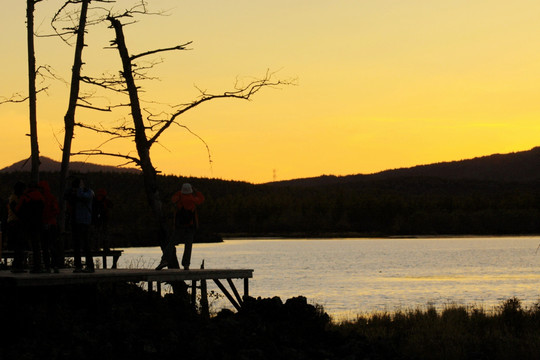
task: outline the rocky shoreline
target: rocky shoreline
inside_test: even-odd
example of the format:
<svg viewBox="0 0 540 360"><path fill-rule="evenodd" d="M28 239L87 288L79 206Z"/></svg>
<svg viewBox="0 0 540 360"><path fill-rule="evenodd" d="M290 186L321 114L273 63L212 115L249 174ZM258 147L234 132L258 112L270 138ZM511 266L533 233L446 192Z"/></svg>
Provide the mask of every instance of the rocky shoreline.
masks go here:
<svg viewBox="0 0 540 360"><path fill-rule="evenodd" d="M0 359L160 359L171 357L186 359L347 359L506 359L510 358L533 359L540 353L540 307L536 305L529 309L523 309L518 299L510 299L503 303L495 314L488 314L479 309L449 308L440 313L432 309L390 314L376 314L341 323L333 322L320 306L309 304L306 298L301 296L282 301L279 297L261 299L247 298L241 311L222 310L209 318L200 316L185 297L171 294L162 297L154 293L148 293L134 285L122 284L92 286L69 286L35 289L22 289L2 295L3 322L9 330L0 339Z"/></svg>

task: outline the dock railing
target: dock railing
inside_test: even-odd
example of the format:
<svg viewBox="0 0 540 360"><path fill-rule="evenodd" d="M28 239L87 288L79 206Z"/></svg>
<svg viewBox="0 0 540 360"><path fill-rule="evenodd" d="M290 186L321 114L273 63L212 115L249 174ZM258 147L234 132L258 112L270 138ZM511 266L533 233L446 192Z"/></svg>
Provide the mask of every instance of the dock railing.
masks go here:
<svg viewBox="0 0 540 360"><path fill-rule="evenodd" d="M118 261L124 250L92 250L92 257L101 257L102 259L104 269L108 268L108 263L107 258L110 257L112 258L112 264L111 269L116 269ZM9 259L13 259L14 255L14 251L10 250L5 250L1 252L1 257L5 264L7 264ZM74 253L72 249L68 249L64 251L64 258L73 258ZM32 259L32 251L25 251L25 259ZM84 256L84 252L82 255Z"/></svg>

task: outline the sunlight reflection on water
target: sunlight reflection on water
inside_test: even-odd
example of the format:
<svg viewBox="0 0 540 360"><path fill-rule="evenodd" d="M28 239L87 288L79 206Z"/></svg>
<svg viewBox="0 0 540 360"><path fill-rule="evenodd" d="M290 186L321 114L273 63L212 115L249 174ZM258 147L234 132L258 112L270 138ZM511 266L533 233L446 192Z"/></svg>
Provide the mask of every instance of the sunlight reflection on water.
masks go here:
<svg viewBox="0 0 540 360"><path fill-rule="evenodd" d="M503 238L430 238L408 239L346 239L282 240L278 239L230 240L217 244L195 244L191 267L198 267L204 258L206 268L240 268L254 269L254 278L250 280L250 296L265 297L279 296L282 300L301 295L306 296L310 302L323 305L326 311L335 317L351 316L355 314L430 306L441 308L449 304L482 306L486 309L498 305L501 301L517 296L527 307L540 300L538 263L540 256L534 253L540 241L540 237L507 237ZM127 248L118 263L118 267L154 268L159 261L161 250L157 248ZM227 302L220 300L215 307L228 306ZM182 246L177 246L177 251L181 256Z"/></svg>

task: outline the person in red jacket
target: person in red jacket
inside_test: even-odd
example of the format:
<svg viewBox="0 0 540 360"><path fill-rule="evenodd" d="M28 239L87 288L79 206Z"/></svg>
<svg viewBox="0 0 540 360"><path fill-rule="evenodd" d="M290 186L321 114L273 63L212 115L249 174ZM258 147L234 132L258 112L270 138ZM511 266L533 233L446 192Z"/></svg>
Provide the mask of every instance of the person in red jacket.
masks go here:
<svg viewBox="0 0 540 360"><path fill-rule="evenodd" d="M185 270L189 270L193 243L195 232L198 226L198 221L197 206L203 203L205 198L201 192L196 190L188 183L184 183L180 191L176 192L171 199L175 209L173 234L168 243L163 250L163 254L159 265L155 270L160 270L175 263L176 251L175 245L184 242L184 251L181 264Z"/></svg>
<svg viewBox="0 0 540 360"><path fill-rule="evenodd" d="M49 184L46 180L42 180L38 184L44 199L43 218L43 227L41 237L41 241L43 256L43 260L46 272L50 272L52 266L55 273L59 273L59 268L63 266L63 257L61 256L62 252L58 243L58 236L57 217L59 213L59 206L57 198L51 193Z"/></svg>
<svg viewBox="0 0 540 360"><path fill-rule="evenodd" d="M41 233L43 225L43 212L45 200L37 184L33 183L26 190L22 195L16 207L17 216L21 219L25 236L28 241L30 242L33 256L32 268L29 272L36 273L44 272L41 253Z"/></svg>

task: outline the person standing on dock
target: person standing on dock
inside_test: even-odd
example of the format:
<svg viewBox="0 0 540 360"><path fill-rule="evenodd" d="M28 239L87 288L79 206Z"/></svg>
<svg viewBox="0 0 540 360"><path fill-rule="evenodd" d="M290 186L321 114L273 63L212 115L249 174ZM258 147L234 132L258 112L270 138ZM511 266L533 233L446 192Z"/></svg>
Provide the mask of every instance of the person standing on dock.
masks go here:
<svg viewBox="0 0 540 360"><path fill-rule="evenodd" d="M185 270L189 270L192 250L192 246L196 230L198 226L198 221L197 206L203 203L205 199L202 193L194 188L188 183L184 183L179 191L174 194L171 199L174 206L174 226L173 233L167 245L163 250L163 255L159 264L155 270L160 270L174 263L174 258L176 255L176 245L183 242L185 245L181 264Z"/></svg>
<svg viewBox="0 0 540 360"><path fill-rule="evenodd" d="M42 260L42 248L41 239L43 223L43 212L45 204L45 200L37 184L33 183L25 190L16 207L17 216L21 219L23 228L23 234L26 239L26 243L30 243L32 251L32 267L30 272L35 273L40 273L44 272Z"/></svg>
<svg viewBox="0 0 540 360"><path fill-rule="evenodd" d="M94 266L89 237L89 230L92 220L92 204L94 196L94 192L90 189L86 187L83 180L77 178L72 181L72 188L65 198L68 202L70 211L72 231L72 245L73 245L75 273L86 272L94 272ZM81 258L81 246L86 258L86 269L83 270Z"/></svg>
<svg viewBox="0 0 540 360"><path fill-rule="evenodd" d="M55 273L59 273L59 268L63 266L63 258L61 258L61 253L58 242L58 234L57 217L59 213L59 206L57 198L51 192L49 183L45 180L41 180L38 184L44 198L43 223L42 236L41 234L42 244L43 260L46 272L50 272L52 267Z"/></svg>
<svg viewBox="0 0 540 360"><path fill-rule="evenodd" d="M25 249L25 240L23 234L23 227L22 222L17 214L16 208L25 189L27 187L23 182L19 181L14 186L13 191L8 200L8 213L6 231L7 241L9 245L14 251L14 257L11 272L16 273L20 273L25 272L24 267L24 263L25 257L24 253Z"/></svg>
<svg viewBox="0 0 540 360"><path fill-rule="evenodd" d="M92 223L94 230L95 240L94 244L97 250L101 249L106 252L110 250L108 235L108 228L109 214L110 210L114 205L107 195L107 190L101 188L96 191L96 195L92 205Z"/></svg>

